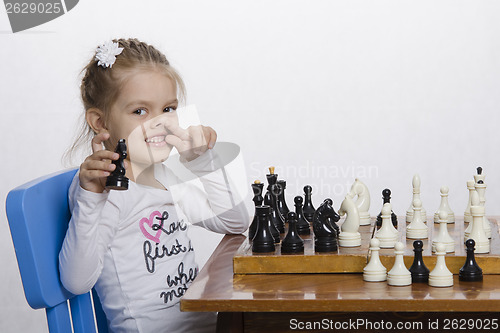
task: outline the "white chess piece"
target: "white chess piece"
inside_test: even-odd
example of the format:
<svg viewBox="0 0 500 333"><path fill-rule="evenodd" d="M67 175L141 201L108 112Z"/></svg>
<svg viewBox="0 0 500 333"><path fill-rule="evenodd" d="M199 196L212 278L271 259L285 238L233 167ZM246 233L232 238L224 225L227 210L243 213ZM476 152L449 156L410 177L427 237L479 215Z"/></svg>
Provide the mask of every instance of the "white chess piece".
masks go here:
<svg viewBox="0 0 500 333"><path fill-rule="evenodd" d="M403 259L404 251L404 244L400 242L397 242L394 247L395 251L395 261L392 269L388 272L387 277L387 281L389 285L396 286L404 286L411 285L412 281L410 271L406 267L404 263L404 257Z"/></svg>
<svg viewBox="0 0 500 333"><path fill-rule="evenodd" d="M441 243L438 243L436 249L437 260L434 268L429 274L429 285L433 287L448 287L453 286L453 274L449 270L446 265L445 257L446 253L445 249L445 245Z"/></svg>
<svg viewBox="0 0 500 333"><path fill-rule="evenodd" d="M479 196L480 206L484 207L485 209L485 195L486 185L483 181L482 183L477 183L475 184L475 188ZM483 227L487 237L491 239L491 227L489 223L489 221L486 216L486 214L484 211L483 220Z"/></svg>
<svg viewBox="0 0 500 333"><path fill-rule="evenodd" d="M376 282L385 281L387 278L387 269L383 265L380 260L379 254L380 246L379 248L380 243L378 239L374 238L370 240L370 248L371 254L370 259L368 263L365 267L363 271L363 280L370 282Z"/></svg>
<svg viewBox="0 0 500 333"><path fill-rule="evenodd" d="M455 216L449 205L448 198L449 188L446 186L442 186L440 190L441 200L440 206L439 207L437 211L434 215L434 221L435 223L439 223L439 213L442 211L446 211L448 215L448 223L454 223L455 221Z"/></svg>
<svg viewBox="0 0 500 333"><path fill-rule="evenodd" d="M472 229L469 236L465 236L464 239L466 240L470 238L475 240L475 253L490 253L490 242L485 233L483 223L484 207L480 205L479 200L479 196L476 190L472 193L471 204L471 213L473 218L472 225Z"/></svg>
<svg viewBox="0 0 500 333"><path fill-rule="evenodd" d="M340 216L348 215L341 226L341 231L339 235L339 246L344 247L355 247L361 245L361 236L359 232L359 221L360 221L358 209L356 205L350 196L346 196L341 205L338 212Z"/></svg>
<svg viewBox="0 0 500 333"><path fill-rule="evenodd" d="M440 212L438 222L439 220L439 231L437 236L432 242L432 252L437 252L437 244L442 243L445 247L445 252L450 253L455 251L455 242L453 238L449 234L447 225L448 223L448 213L444 210Z"/></svg>
<svg viewBox="0 0 500 333"><path fill-rule="evenodd" d="M354 200L355 195L357 198L355 203L358 209L360 220L360 225L370 225L370 216L369 212L370 204L370 194L367 186L357 178L356 178L354 183L352 184L350 192L347 194Z"/></svg>
<svg viewBox="0 0 500 333"><path fill-rule="evenodd" d="M420 189L421 183L420 178L418 174L415 174L412 181L413 191L412 203L411 203L409 208L406 213L406 222L411 222L413 219L414 208L413 205L414 200L418 199L421 200L420 197ZM421 209L422 219L425 223L427 221L426 212L424 208L422 207Z"/></svg>
<svg viewBox="0 0 500 333"><path fill-rule="evenodd" d="M390 203L384 203L381 214L382 222L381 228L377 232L375 236L379 241L381 248L393 248L397 240L398 233L397 229L393 226L392 222L391 217L392 208Z"/></svg>
<svg viewBox="0 0 500 333"><path fill-rule="evenodd" d="M474 184L474 180L470 180L468 181L467 182L467 188L469 192L469 194L468 203L464 213L464 222L470 223L471 221L472 223L472 216L470 212L471 202L471 195L473 190L475 190Z"/></svg>
<svg viewBox="0 0 500 333"><path fill-rule="evenodd" d="M421 202L419 199L415 199L413 203L414 210L413 219L410 224L406 228L406 238L411 239L424 239L428 238L428 228L422 219L420 212L421 212Z"/></svg>

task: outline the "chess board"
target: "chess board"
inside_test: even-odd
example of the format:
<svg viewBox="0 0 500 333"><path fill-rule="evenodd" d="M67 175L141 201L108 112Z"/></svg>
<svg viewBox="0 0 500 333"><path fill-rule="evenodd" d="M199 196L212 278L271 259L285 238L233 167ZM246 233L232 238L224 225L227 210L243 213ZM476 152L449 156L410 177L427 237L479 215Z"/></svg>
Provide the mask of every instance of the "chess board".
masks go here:
<svg viewBox="0 0 500 333"><path fill-rule="evenodd" d="M301 236L304 241L304 254L281 254L280 245L276 244L276 249L274 253L252 253L251 244L248 240L242 244L233 258L233 274L302 273L362 273L369 256L369 242L375 232L376 226L375 220L373 217L371 225L360 226L359 231L361 235L361 246L355 247L339 247L337 252L325 253L315 253L314 248L313 233L311 229L311 235ZM464 223L463 218L457 218L456 222L448 225L449 234L455 241L455 252L446 254L446 263L450 271L454 274L458 274L460 268L465 264L466 254L464 240ZM483 274L500 274L500 240L498 220L493 218L489 218L492 233L490 254L476 254L476 261L483 270ZM429 228L429 238L422 240L424 244L423 260L426 266L432 270L436 262L436 254L432 255L431 247L433 236L438 234L439 224L433 222L433 219L429 218L427 224ZM405 264L409 268L413 261L413 240L406 239L406 228L407 224L404 217L398 217L398 240L406 245L404 258ZM389 271L394 262L394 249L380 249L380 260Z"/></svg>

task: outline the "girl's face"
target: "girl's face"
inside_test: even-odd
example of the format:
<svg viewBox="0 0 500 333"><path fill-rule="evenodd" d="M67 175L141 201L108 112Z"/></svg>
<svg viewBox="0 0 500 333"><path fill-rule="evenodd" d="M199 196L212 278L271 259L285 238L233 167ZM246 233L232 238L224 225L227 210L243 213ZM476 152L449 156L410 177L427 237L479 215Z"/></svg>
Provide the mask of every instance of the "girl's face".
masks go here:
<svg viewBox="0 0 500 333"><path fill-rule="evenodd" d="M144 167L167 160L173 146L165 142L165 137L172 132L168 129L178 126L178 120L176 111L178 104L175 82L164 73L152 71L139 71L129 74L119 96L111 108L106 126L110 134L110 142L115 143L122 138L126 139L128 158L133 165L140 165Z"/></svg>

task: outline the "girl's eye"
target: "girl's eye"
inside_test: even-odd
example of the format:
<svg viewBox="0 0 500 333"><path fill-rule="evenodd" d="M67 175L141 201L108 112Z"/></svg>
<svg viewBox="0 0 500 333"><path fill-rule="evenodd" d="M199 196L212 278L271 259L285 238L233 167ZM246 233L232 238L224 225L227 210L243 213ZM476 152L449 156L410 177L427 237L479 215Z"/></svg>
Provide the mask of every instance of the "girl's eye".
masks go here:
<svg viewBox="0 0 500 333"><path fill-rule="evenodd" d="M176 110L176 108L174 107L167 107L162 111L167 112L172 112Z"/></svg>
<svg viewBox="0 0 500 333"><path fill-rule="evenodd" d="M133 113L138 115L142 115L146 114L146 111L143 109L138 109L133 112Z"/></svg>

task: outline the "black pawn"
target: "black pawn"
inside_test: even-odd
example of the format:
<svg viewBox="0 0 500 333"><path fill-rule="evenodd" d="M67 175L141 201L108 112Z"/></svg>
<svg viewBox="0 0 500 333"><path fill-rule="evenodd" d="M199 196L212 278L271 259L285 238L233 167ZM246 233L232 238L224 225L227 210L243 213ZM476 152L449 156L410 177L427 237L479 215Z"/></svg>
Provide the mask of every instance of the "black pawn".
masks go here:
<svg viewBox="0 0 500 333"><path fill-rule="evenodd" d="M465 281L469 282L474 281L482 281L483 279L482 269L477 265L474 254L475 246L475 241L472 239L470 239L465 242L466 246L467 256L464 266L460 269L459 274L459 281Z"/></svg>
<svg viewBox="0 0 500 333"><path fill-rule="evenodd" d="M107 177L106 182L106 189L121 190L127 190L128 188L129 178L125 177L126 169L125 171L124 161L127 156L125 139L120 139L116 147L115 152L119 154L119 159L111 162L116 166L114 171Z"/></svg>
<svg viewBox="0 0 500 333"><path fill-rule="evenodd" d="M314 247L316 252L330 252L337 251L337 233L331 224L328 219L332 214L333 209L326 200L325 200L316 211L313 218L314 243Z"/></svg>
<svg viewBox="0 0 500 333"><path fill-rule="evenodd" d="M389 188L388 190L387 188L382 191L383 204L388 203L390 203L391 196L391 192ZM396 214L391 210L391 219L394 227L397 228L398 224L398 222ZM377 227L381 227L382 225L382 220L381 213L379 213L377 217Z"/></svg>
<svg viewBox="0 0 500 333"><path fill-rule="evenodd" d="M256 207L256 212L258 220L258 224L255 236L252 242L252 252L261 253L275 252L275 240L272 235L269 226L269 206L264 205Z"/></svg>
<svg viewBox="0 0 500 333"><path fill-rule="evenodd" d="M427 283L429 279L429 269L425 265L423 261L423 255L422 257L423 247L423 243L420 239L413 242L414 252L414 260L412 265L409 270L411 274L412 279L412 283Z"/></svg>
<svg viewBox="0 0 500 333"><path fill-rule="evenodd" d="M295 210L297 221L297 230L300 236L301 235L309 235L310 233L310 225L303 215L303 199L301 196L297 196L294 198L295 206Z"/></svg>
<svg viewBox="0 0 500 333"><path fill-rule="evenodd" d="M254 198L253 199L255 206L255 212L253 220L249 228L249 240L252 240L255 235L257 228L258 221L256 208L258 207L256 206L261 206L264 200L263 196L262 196L264 184L257 181L251 185L254 194Z"/></svg>
<svg viewBox="0 0 500 333"><path fill-rule="evenodd" d="M289 212L287 216L288 228L288 232L282 242L281 249L281 253L304 253L304 242L299 235L297 231L297 215L293 212Z"/></svg>
<svg viewBox="0 0 500 333"><path fill-rule="evenodd" d="M284 180L278 180L277 183L280 187L280 192L278 193L277 200L277 206L281 215L285 218L286 218L290 210L289 209L286 203L285 194L286 185L286 181Z"/></svg>
<svg viewBox="0 0 500 333"><path fill-rule="evenodd" d="M331 206L331 210L327 220L335 230L337 234L337 238L340 233L340 229L336 223L337 222L340 220L340 216L336 213L333 207L333 200L329 198L328 198L323 201L327 203L328 203L329 206Z"/></svg>
<svg viewBox="0 0 500 333"><path fill-rule="evenodd" d="M312 187L308 185L307 185L303 188L304 192L304 198L305 198L304 202L303 211L304 216L308 222L312 223L315 211L316 211L312 203Z"/></svg>

